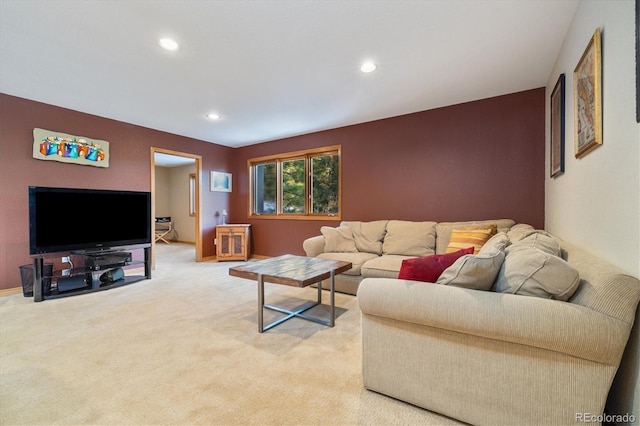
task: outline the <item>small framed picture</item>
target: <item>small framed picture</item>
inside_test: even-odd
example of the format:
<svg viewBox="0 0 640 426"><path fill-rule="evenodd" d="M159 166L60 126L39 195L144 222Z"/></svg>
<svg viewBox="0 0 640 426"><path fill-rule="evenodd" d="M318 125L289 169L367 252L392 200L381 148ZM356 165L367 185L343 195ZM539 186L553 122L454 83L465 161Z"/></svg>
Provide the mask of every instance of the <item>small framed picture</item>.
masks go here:
<svg viewBox="0 0 640 426"><path fill-rule="evenodd" d="M550 103L551 119L550 157L550 177L556 177L564 172L565 130L565 75L563 72L559 77L557 82L551 94Z"/></svg>
<svg viewBox="0 0 640 426"><path fill-rule="evenodd" d="M211 171L210 189L211 191L226 192L232 192L232 174L230 173L214 171Z"/></svg>

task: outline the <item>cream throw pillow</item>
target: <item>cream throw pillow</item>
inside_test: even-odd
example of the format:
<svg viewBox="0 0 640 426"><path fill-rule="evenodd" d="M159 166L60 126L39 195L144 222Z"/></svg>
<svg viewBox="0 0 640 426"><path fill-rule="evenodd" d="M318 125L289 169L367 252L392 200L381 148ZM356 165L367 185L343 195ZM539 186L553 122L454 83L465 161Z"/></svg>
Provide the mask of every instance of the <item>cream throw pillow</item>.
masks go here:
<svg viewBox="0 0 640 426"><path fill-rule="evenodd" d="M325 244L324 249L324 253L352 252L356 252L358 251L354 240L351 228L347 226L341 226L336 228L332 227L324 226L321 228L321 232L324 237Z"/></svg>
<svg viewBox="0 0 640 426"><path fill-rule="evenodd" d="M538 230L528 225L519 224L513 227L507 234L508 237L512 244L520 243L526 240L531 244L540 248L544 248L545 246L553 251L557 246L557 252L560 253L560 249L559 244L551 234L543 230Z"/></svg>
<svg viewBox="0 0 640 426"><path fill-rule="evenodd" d="M448 268L442 273L436 282L438 284L449 285L478 290L490 290L493 284L505 258L504 250L494 248L477 255L466 255L459 258Z"/></svg>
<svg viewBox="0 0 640 426"><path fill-rule="evenodd" d="M532 233L518 241L513 243L514 246L526 246L540 249L544 252L554 256L561 256L561 247L557 240L544 231L537 231Z"/></svg>
<svg viewBox="0 0 640 426"><path fill-rule="evenodd" d="M562 259L539 248L525 244L521 244L522 241L512 245L506 249L506 257L495 283L495 292L507 293L553 299L564 301L568 300L578 288L580 281L579 272Z"/></svg>
<svg viewBox="0 0 640 426"><path fill-rule="evenodd" d="M503 231L498 233L492 237L483 245L478 254L488 254L493 251L496 250L504 251L506 247L507 247L511 244L506 232Z"/></svg>

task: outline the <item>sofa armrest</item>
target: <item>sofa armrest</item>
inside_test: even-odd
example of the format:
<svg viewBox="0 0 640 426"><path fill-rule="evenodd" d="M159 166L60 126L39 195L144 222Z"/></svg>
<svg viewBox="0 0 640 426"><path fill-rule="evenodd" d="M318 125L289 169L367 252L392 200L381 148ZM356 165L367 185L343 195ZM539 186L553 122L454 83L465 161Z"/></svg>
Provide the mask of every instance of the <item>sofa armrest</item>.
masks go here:
<svg viewBox="0 0 640 426"><path fill-rule="evenodd" d="M311 237L303 241L303 248L305 252L308 257L315 257L324 252L324 244L325 244L323 235Z"/></svg>
<svg viewBox="0 0 640 426"><path fill-rule="evenodd" d="M629 335L629 324L582 306L560 301L517 295L488 292L406 280L377 278L366 278L360 284L357 295L359 305L363 314L448 330L456 332L545 349L617 367Z"/></svg>

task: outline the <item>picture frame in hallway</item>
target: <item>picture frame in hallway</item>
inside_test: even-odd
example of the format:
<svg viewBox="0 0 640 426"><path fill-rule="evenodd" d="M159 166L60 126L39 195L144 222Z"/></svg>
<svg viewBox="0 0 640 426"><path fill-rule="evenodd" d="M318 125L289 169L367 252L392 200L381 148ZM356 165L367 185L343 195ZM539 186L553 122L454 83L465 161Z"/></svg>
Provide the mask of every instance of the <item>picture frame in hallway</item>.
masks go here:
<svg viewBox="0 0 640 426"><path fill-rule="evenodd" d="M556 177L564 172L565 131L565 75L563 72L559 77L550 97L550 109L551 113L550 126L550 177Z"/></svg>
<svg viewBox="0 0 640 426"><path fill-rule="evenodd" d="M214 171L211 171L210 188L211 191L224 192L232 192L232 174L230 173Z"/></svg>
<svg viewBox="0 0 640 426"><path fill-rule="evenodd" d="M601 30L597 27L574 71L573 77L574 103L574 150L576 159L582 157L603 143L602 136L601 54Z"/></svg>

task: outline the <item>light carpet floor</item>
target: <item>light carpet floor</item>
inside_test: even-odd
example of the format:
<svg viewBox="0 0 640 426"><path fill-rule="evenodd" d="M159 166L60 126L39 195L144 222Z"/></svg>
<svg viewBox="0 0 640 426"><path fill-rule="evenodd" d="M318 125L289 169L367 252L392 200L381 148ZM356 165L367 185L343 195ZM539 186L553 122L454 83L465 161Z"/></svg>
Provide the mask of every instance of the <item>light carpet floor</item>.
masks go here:
<svg viewBox="0 0 640 426"><path fill-rule="evenodd" d="M360 313L355 296L336 294L337 313L336 326L332 328L294 318L260 335L257 330L257 288L255 282L228 276L228 268L239 263L194 262L194 248L188 244L157 245L157 262L152 279L107 291L35 303L32 298L15 295L0 298L0 425L28 424L191 425L332 425L337 424L382 425L391 424L450 425L458 422L364 389L361 376ZM292 307L314 299L317 290L266 284L266 303ZM319 315L327 314L326 307L320 306L309 312ZM265 321L281 314L265 311Z"/></svg>

